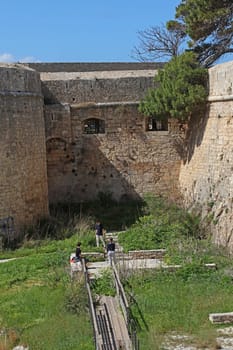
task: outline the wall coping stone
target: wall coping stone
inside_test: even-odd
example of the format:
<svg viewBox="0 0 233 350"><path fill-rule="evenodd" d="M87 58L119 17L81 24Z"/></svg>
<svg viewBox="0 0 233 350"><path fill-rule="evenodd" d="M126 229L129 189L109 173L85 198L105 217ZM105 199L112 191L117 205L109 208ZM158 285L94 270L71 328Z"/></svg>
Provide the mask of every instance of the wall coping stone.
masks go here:
<svg viewBox="0 0 233 350"><path fill-rule="evenodd" d="M217 96L209 96L208 99L209 102L218 102L225 101L229 101L233 100L233 95L217 95L219 96L215 95Z"/></svg>
<svg viewBox="0 0 233 350"><path fill-rule="evenodd" d="M165 63L161 62L57 62L53 63L28 63L23 65L32 68L39 72L84 72L98 71L129 70L144 70L153 69L157 70L163 67Z"/></svg>
<svg viewBox="0 0 233 350"><path fill-rule="evenodd" d="M116 101L112 102L96 102L98 103L92 102L87 102L75 104L71 104L70 107L74 109L81 108L95 108L102 107L121 106L125 106L130 105L128 106L135 105L139 105L140 102L138 101Z"/></svg>
<svg viewBox="0 0 233 350"><path fill-rule="evenodd" d="M7 96L20 97L24 96L31 97L35 97L44 98L44 96L42 94L38 93L29 92L23 91L0 91L0 96Z"/></svg>

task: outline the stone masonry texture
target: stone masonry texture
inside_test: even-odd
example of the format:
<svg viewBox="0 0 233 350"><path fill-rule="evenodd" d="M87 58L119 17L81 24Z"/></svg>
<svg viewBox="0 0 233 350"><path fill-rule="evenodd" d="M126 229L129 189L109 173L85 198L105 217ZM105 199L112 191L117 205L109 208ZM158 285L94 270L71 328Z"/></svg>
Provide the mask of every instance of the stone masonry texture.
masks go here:
<svg viewBox="0 0 233 350"><path fill-rule="evenodd" d="M41 217L48 215L48 201L47 178L45 144L45 132L43 114L43 99L41 93L41 86L39 74L33 70L17 65L11 65L1 64L0 69L0 170L0 219L10 216L14 218L16 228L31 224Z"/></svg>
<svg viewBox="0 0 233 350"><path fill-rule="evenodd" d="M184 198L184 203L187 208L201 207L202 217L210 222L214 242L229 247L233 252L233 85L233 62L228 62L214 67L209 70L209 105L206 115L202 118L196 118L191 125L191 136L188 141L188 154L181 166L179 181Z"/></svg>
<svg viewBox="0 0 233 350"><path fill-rule="evenodd" d="M180 163L180 156L177 150L174 135L177 131L172 126L166 131L147 132L147 118L138 112L138 103L143 97L149 87L154 86L154 77L157 72L152 65L144 66L136 65L137 69L132 70L130 64L120 65L120 70L111 70L104 64L105 71L96 70L86 71L67 72L51 71L41 72L42 87L45 99L45 120L46 126L49 199L51 203L63 201L82 201L95 199L100 192L109 193L117 200L132 198L139 199L146 193L152 193L177 200L180 196L178 182ZM93 118L104 123L105 129L104 133L94 134L84 134L84 126L86 121Z"/></svg>
<svg viewBox="0 0 233 350"><path fill-rule="evenodd" d="M23 65L0 65L0 127L1 131L0 142L1 190L0 219L10 215L14 217L17 225L22 226L34 222L40 217L48 215L48 204L67 201L84 201L93 199L101 192L110 192L117 200L131 198L140 198L147 193L163 196L183 204L188 209L199 208L204 219L209 221L214 242L227 246L233 251L233 86L233 61L215 66L209 70L209 95L206 114L193 116L189 121L187 130L176 121L169 120L167 131L147 131L147 118L138 112L138 104L149 87L155 87L154 76L163 64L137 63L42 63ZM85 126L90 118L99 121L104 127L104 133L88 134L84 132Z"/></svg>

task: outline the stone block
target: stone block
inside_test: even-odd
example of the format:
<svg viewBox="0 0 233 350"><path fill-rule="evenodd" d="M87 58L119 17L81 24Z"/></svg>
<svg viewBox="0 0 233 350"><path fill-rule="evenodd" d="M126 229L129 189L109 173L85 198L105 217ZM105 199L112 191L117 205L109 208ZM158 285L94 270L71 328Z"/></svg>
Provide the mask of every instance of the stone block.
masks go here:
<svg viewBox="0 0 233 350"><path fill-rule="evenodd" d="M233 323L233 312L230 312L226 313L215 313L209 314L209 320L214 324L226 324Z"/></svg>

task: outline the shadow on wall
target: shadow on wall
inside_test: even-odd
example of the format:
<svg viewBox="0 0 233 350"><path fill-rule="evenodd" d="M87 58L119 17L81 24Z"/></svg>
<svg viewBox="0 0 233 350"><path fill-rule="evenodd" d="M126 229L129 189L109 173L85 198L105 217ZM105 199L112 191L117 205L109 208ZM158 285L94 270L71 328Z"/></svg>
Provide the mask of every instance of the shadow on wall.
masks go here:
<svg viewBox="0 0 233 350"><path fill-rule="evenodd" d="M47 161L48 167L49 201L51 203L66 201L78 202L83 201L91 201L97 198L100 192L107 193L112 193L112 197L118 201L131 199L140 200L140 196L135 190L132 181L133 172L137 171L135 161L129 159L126 154L114 154L110 155L111 162L103 152L104 147L102 147L101 136L91 135L82 135L77 143L68 144L65 148L63 140L60 143L58 138L52 142L50 139L47 143ZM104 141L111 145L108 150L114 147L114 142L120 142L115 139ZM140 177L136 176L143 187L143 172Z"/></svg>
<svg viewBox="0 0 233 350"><path fill-rule="evenodd" d="M57 104L61 104L61 101L58 100L51 91L51 89L49 89L45 83L41 82L42 92L42 93L44 97L44 104L46 105Z"/></svg>
<svg viewBox="0 0 233 350"><path fill-rule="evenodd" d="M193 115L190 119L187 126L187 131L184 138L180 140L178 137L176 141L175 140L175 145L178 152L182 159L184 164L189 163L191 160L194 153L196 147L199 147L202 143L203 138L205 133L207 123L209 116L209 107L208 105L205 112L198 114Z"/></svg>

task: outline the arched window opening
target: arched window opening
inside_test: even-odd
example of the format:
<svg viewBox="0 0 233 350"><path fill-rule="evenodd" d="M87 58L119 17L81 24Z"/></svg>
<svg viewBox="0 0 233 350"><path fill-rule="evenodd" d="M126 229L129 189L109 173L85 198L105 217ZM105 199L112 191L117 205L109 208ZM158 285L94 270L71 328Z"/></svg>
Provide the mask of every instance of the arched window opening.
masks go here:
<svg viewBox="0 0 233 350"><path fill-rule="evenodd" d="M105 133L105 124L104 120L94 118L90 118L90 119L85 120L83 124L83 132L86 134L98 134Z"/></svg>
<svg viewBox="0 0 233 350"><path fill-rule="evenodd" d="M146 130L149 131L168 131L168 121L166 120L159 120L155 118L157 117L152 116L150 117L148 117L147 120Z"/></svg>

